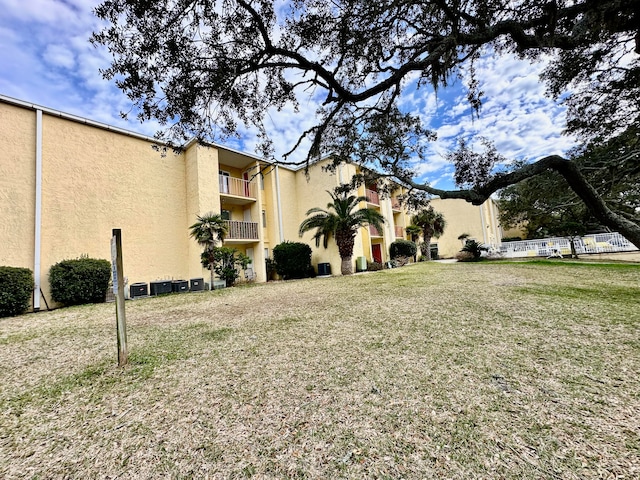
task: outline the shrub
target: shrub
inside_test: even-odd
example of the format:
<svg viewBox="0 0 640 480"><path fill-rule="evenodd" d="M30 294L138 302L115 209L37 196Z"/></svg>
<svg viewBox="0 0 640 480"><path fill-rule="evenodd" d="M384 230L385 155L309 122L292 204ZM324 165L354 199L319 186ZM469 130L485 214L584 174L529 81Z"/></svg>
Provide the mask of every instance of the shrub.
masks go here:
<svg viewBox="0 0 640 480"><path fill-rule="evenodd" d="M34 286L34 281L32 271L26 268L0 266L0 317L14 316L22 313L28 309Z"/></svg>
<svg viewBox="0 0 640 480"><path fill-rule="evenodd" d="M92 303L104 303L111 274L111 263L107 260L81 257L77 259L64 260L52 266L49 272L49 281L53 300L68 306Z"/></svg>
<svg viewBox="0 0 640 480"><path fill-rule="evenodd" d="M214 271L220 279L225 281L227 287L233 286L240 275L239 270L246 269L251 262L251 258L235 249L228 247L213 247L213 249L208 249L200 255L202 264L205 268L209 268L213 265Z"/></svg>
<svg viewBox="0 0 640 480"><path fill-rule="evenodd" d="M367 262L367 270L370 271L378 271L383 269L383 265L381 263L375 262Z"/></svg>
<svg viewBox="0 0 640 480"><path fill-rule="evenodd" d="M472 262L477 260L471 252L463 251L459 251L455 256L456 260L460 262Z"/></svg>
<svg viewBox="0 0 640 480"><path fill-rule="evenodd" d="M304 243L298 242L291 242L287 241L273 247L273 259L276 265L276 272L285 279L298 278L304 278L310 276L313 269L311 265L311 256L312 252L310 246Z"/></svg>
<svg viewBox="0 0 640 480"><path fill-rule="evenodd" d="M405 240L397 240L392 242L389 249L391 258L395 259L399 257L403 257L412 258L417 252L417 247L415 243L411 241Z"/></svg>
<svg viewBox="0 0 640 480"><path fill-rule="evenodd" d="M488 249L478 242L474 240L466 240L464 247L461 250L461 252L467 252L473 255L475 261L480 259L482 251L486 251Z"/></svg>

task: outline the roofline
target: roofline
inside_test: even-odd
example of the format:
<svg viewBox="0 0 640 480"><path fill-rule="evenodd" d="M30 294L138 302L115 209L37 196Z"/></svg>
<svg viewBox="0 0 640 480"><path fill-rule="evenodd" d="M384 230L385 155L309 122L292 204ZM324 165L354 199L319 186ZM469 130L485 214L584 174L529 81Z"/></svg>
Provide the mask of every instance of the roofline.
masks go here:
<svg viewBox="0 0 640 480"><path fill-rule="evenodd" d="M39 110L47 114L78 123L87 125L109 131L140 139L148 141L161 146L172 147L169 143L161 141L154 137L117 127L111 125L61 111L0 94L0 102L32 110ZM229 147L215 142L204 142L207 144L218 149L222 149L252 158L257 161L273 164L275 163L267 160L256 155ZM193 144L198 142L195 138L190 140L179 148L184 149L188 148Z"/></svg>
<svg viewBox="0 0 640 480"><path fill-rule="evenodd" d="M71 114L54 109L21 100L1 94L0 95L0 102L33 110L39 110L50 115L58 117L75 122L114 132L128 136L150 141L157 144L165 146L169 146L167 143L159 141L157 138L135 132L96 121L83 117Z"/></svg>

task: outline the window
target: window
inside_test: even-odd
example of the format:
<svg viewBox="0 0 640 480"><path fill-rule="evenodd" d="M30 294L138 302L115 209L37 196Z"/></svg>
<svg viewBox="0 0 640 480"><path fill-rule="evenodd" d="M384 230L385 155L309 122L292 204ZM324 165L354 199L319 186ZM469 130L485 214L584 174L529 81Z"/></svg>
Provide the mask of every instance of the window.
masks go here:
<svg viewBox="0 0 640 480"><path fill-rule="evenodd" d="M222 210L221 212L221 216L223 220L230 220L231 216L231 212L228 210Z"/></svg>

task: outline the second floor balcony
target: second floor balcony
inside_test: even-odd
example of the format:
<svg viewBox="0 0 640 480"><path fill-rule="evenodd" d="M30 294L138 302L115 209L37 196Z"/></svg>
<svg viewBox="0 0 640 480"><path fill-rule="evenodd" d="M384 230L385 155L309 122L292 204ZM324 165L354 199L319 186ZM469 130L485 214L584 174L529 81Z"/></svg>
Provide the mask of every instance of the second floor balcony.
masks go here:
<svg viewBox="0 0 640 480"><path fill-rule="evenodd" d="M252 243L259 240L258 231L258 222L251 222L227 220L225 221L228 231L225 237L225 243Z"/></svg>
<svg viewBox="0 0 640 480"><path fill-rule="evenodd" d="M405 228L401 226L394 226L395 233L395 237L398 238L404 238L405 232Z"/></svg>
<svg viewBox="0 0 640 480"><path fill-rule="evenodd" d="M227 203L238 204L242 205L256 200L257 196L257 191L256 182L226 175L219 175L219 182L220 194L227 197Z"/></svg>

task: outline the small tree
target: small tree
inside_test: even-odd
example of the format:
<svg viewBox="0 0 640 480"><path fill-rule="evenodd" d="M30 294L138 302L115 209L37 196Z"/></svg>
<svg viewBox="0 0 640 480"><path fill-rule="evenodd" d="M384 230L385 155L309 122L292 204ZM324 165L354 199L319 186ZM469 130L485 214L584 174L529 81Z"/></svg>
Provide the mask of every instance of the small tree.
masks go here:
<svg viewBox="0 0 640 480"><path fill-rule="evenodd" d="M418 225L422 230L424 242L420 246L422 256L431 261L431 238L439 238L444 232L446 226L446 222L442 213L435 211L431 205L430 206L419 211L412 219L413 224Z"/></svg>
<svg viewBox="0 0 640 480"><path fill-rule="evenodd" d="M205 250L201 257L204 268L212 268L219 278L225 281L227 287L233 286L240 275L239 271L246 269L251 262L251 258L235 249L228 247L213 247L213 250Z"/></svg>
<svg viewBox="0 0 640 480"><path fill-rule="evenodd" d="M227 234L228 230L227 224L221 216L212 212L210 212L201 216L197 215L197 222L190 226L190 236L194 238L198 244L204 247L204 251L201 255L201 260L204 267L210 270L210 287L213 288L214 271L215 255L214 250L218 242L222 242Z"/></svg>

